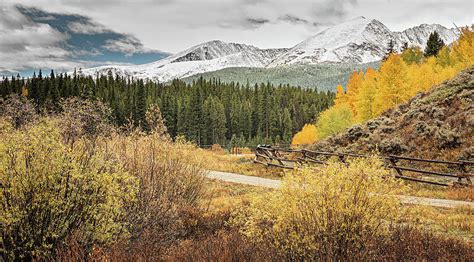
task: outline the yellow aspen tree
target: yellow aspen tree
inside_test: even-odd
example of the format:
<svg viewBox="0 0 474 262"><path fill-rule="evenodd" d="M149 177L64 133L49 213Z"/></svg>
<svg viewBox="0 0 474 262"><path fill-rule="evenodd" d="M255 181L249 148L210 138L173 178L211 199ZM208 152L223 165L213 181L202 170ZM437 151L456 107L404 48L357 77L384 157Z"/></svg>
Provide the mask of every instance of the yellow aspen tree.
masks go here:
<svg viewBox="0 0 474 262"><path fill-rule="evenodd" d="M379 91L375 99L376 106L376 110L375 114L378 115L390 108L403 102L407 101L410 97L410 91L409 93L407 84L408 80L407 70L407 66L399 55L392 54L382 65L379 73L380 79L377 83L378 89Z"/></svg>
<svg viewBox="0 0 474 262"><path fill-rule="evenodd" d="M422 62L423 56L423 52L420 47L410 47L403 51L401 55L402 59L409 65L414 64L418 64Z"/></svg>
<svg viewBox="0 0 474 262"><path fill-rule="evenodd" d="M322 139L342 131L347 128L353 124L353 116L351 111L347 103L342 105L337 105L330 108L322 112L319 117L316 125L317 133L318 138Z"/></svg>
<svg viewBox="0 0 474 262"><path fill-rule="evenodd" d="M378 92L377 87L377 72L371 68L369 68L366 73L362 82L362 85L357 95L356 110L355 122L360 123L375 117L375 102L374 104L376 93Z"/></svg>
<svg viewBox="0 0 474 262"><path fill-rule="evenodd" d="M356 105L358 97L358 94L361 88L363 80L364 73L362 71L360 72L354 72L349 79L347 85L347 93L346 91L347 97L347 101L350 109L351 109L353 116L356 116Z"/></svg>
<svg viewBox="0 0 474 262"><path fill-rule="evenodd" d="M334 102L335 106L336 105L346 104L347 102L347 96L342 86L340 85L339 84L336 88L336 96Z"/></svg>
<svg viewBox="0 0 474 262"><path fill-rule="evenodd" d="M453 44L452 51L452 58L456 61L457 67L461 69L469 66L474 65L474 25L472 25L470 31L468 27L461 29L461 35L458 41Z"/></svg>
<svg viewBox="0 0 474 262"><path fill-rule="evenodd" d="M305 124L301 131L296 134L293 138L292 143L293 146L301 145L314 144L317 140L317 133L316 126L311 124Z"/></svg>
<svg viewBox="0 0 474 262"><path fill-rule="evenodd" d="M444 67L452 66L454 63L454 61L452 61L451 53L449 47L445 46L439 52L436 58L436 63L441 66Z"/></svg>
<svg viewBox="0 0 474 262"><path fill-rule="evenodd" d="M425 62L419 65L415 65L409 66L408 75L409 75L408 88L408 92L410 96L414 96L417 93L421 91L426 91L430 89L436 82L435 69L435 57L430 57L425 60Z"/></svg>

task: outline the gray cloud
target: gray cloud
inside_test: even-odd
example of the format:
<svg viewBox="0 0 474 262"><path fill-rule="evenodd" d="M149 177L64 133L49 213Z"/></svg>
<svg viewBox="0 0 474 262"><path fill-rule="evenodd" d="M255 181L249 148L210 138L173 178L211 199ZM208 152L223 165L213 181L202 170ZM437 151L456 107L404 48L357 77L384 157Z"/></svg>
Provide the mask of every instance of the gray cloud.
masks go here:
<svg viewBox="0 0 474 262"><path fill-rule="evenodd" d="M261 18L248 18L246 19L245 20L246 24L251 27L257 27L270 22L270 20L269 19Z"/></svg>
<svg viewBox="0 0 474 262"><path fill-rule="evenodd" d="M423 23L437 23L451 27L453 22L459 25L473 24L472 9L472 0L399 0L395 1L371 0L232 0L121 0L22 0L22 4L45 8L50 11L84 14L117 32L128 32L133 34L148 47L173 52L177 52L196 44L213 39L219 39L231 42L243 42L261 47L289 47L327 27L361 15L370 18L378 19L393 30L400 30ZM20 0L1 0L10 3L18 3Z"/></svg>
<svg viewBox="0 0 474 262"><path fill-rule="evenodd" d="M318 1L313 3L312 11L313 19L313 25L330 24L337 23L345 19L348 15L350 10L348 10L358 4L357 0L324 0L322 1Z"/></svg>
<svg viewBox="0 0 474 262"><path fill-rule="evenodd" d="M294 24L307 24L308 22L309 21L303 18L299 18L299 17L288 14L285 15L280 17L279 16L278 20L291 23Z"/></svg>

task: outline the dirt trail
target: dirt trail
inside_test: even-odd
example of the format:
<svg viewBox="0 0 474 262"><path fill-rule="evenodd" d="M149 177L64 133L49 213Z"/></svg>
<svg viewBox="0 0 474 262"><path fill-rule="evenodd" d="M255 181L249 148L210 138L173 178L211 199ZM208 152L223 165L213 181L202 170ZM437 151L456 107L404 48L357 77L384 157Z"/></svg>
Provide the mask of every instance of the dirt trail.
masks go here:
<svg viewBox="0 0 474 262"><path fill-rule="evenodd" d="M215 179L227 182L243 184L247 185L264 187L271 188L277 188L281 187L281 181L279 180L263 178L232 173L216 171L207 171L206 177L211 179ZM402 203L409 204L424 205L436 207L447 208L454 208L460 206L469 206L470 208L474 208L474 202L463 201L443 199L438 199L421 197L409 196L400 196Z"/></svg>

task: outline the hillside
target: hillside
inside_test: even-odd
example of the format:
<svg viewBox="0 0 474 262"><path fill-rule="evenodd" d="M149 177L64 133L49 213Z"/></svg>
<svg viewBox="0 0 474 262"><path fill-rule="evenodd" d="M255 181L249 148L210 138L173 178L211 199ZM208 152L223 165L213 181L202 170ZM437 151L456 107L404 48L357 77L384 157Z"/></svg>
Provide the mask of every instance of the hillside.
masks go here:
<svg viewBox="0 0 474 262"><path fill-rule="evenodd" d="M307 88L316 88L321 91L329 90L333 92L337 85L341 85L345 86L351 74L355 71L361 70L365 71L370 67L376 69L380 66L378 62L363 64L344 64L326 63L318 65L307 65L283 66L272 68L251 68L247 67L237 68L228 68L216 71L199 74L184 79L182 80L189 83L201 77L205 79L211 79L215 78L228 83L232 82L247 83L251 85L268 82L275 85L283 84L284 85L288 84L292 86L299 86Z"/></svg>
<svg viewBox="0 0 474 262"><path fill-rule="evenodd" d="M311 149L332 151L351 152L368 152L378 149L381 153L414 156L422 156L426 158L459 159L457 158L470 159L474 158L474 67L463 71L455 77L435 87L429 92L419 94L408 102L385 112L381 116L360 125L355 125L338 135L332 136L311 146Z"/></svg>

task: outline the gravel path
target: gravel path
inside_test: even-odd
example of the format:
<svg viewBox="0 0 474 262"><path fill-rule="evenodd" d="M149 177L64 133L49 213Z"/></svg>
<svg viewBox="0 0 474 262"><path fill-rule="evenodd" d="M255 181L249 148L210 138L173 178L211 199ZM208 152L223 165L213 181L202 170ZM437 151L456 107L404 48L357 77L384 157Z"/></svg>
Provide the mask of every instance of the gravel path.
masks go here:
<svg viewBox="0 0 474 262"><path fill-rule="evenodd" d="M208 171L206 176L211 179L215 179L227 182L243 184L247 185L264 187L271 188L279 188L281 185L281 181L279 180L263 178L253 176L249 176L231 173L216 171ZM400 196L402 203L409 204L426 205L435 207L450 208L454 208L458 206L469 206L470 208L474 208L474 202L463 201L442 199L437 199L421 197L409 196Z"/></svg>

